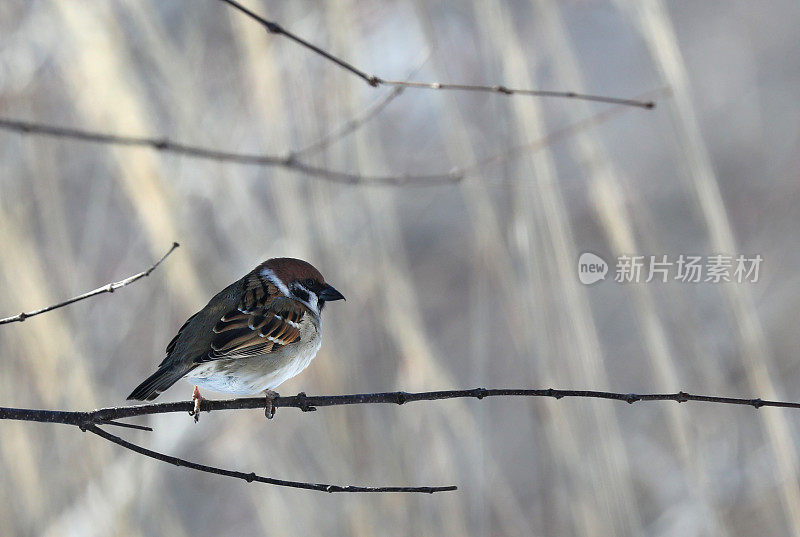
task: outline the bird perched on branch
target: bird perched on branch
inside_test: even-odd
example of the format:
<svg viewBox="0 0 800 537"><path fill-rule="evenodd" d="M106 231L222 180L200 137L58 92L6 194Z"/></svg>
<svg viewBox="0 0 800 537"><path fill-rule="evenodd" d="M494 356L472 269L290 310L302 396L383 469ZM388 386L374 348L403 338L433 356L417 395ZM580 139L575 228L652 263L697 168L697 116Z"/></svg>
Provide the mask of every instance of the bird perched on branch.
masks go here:
<svg viewBox="0 0 800 537"><path fill-rule="evenodd" d="M184 376L195 384L193 399L195 404L193 414L197 421L201 400L198 387L239 395L266 393L267 399L265 413L269 419L274 415L273 401L278 395L273 390L286 380L293 377L306 368L321 346L321 312L326 302L343 299L343 295L325 281L321 273L308 262L292 258L276 258L265 261L241 279L222 290L202 309L187 320L166 348L166 357L155 372L128 395L129 400L152 400Z"/></svg>

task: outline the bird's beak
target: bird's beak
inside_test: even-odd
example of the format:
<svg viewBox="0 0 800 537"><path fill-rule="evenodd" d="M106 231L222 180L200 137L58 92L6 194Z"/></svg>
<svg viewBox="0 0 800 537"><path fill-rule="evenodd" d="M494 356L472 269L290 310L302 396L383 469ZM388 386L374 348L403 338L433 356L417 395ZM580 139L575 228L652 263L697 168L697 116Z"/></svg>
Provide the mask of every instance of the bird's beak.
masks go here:
<svg viewBox="0 0 800 537"><path fill-rule="evenodd" d="M330 285L326 285L318 294L319 299L326 301L344 300L345 298L340 292Z"/></svg>

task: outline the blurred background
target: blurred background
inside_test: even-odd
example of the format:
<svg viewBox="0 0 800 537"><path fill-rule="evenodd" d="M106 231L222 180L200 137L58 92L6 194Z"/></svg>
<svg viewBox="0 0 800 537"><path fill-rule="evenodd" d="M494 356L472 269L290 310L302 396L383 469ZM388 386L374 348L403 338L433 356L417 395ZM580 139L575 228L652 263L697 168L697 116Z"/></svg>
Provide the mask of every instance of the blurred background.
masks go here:
<svg viewBox="0 0 800 537"><path fill-rule="evenodd" d="M245 5L364 69L384 78L504 85L657 99L655 111L568 100L409 89L389 101L391 88L376 89L215 0L6 0L0 3L0 116L110 133L160 137L223 150L281 155L312 145L384 101L388 104L359 128L303 155L304 162L336 170L373 175L443 173L533 142L533 148L491 160L457 184L433 186L343 185L274 167L243 166L129 148L0 131L0 317L34 309L144 270L177 240L182 246L150 277L117 292L0 329L0 405L78 410L117 405L157 365L176 330L216 292L271 256L294 256L309 260L349 299L326 308L324 345L309 370L279 387L284 395L487 387L555 387L629 392L686 391L731 396L800 399L800 338L795 310L800 299L798 136L800 109L800 3L702 2L538 0L284 2L248 0ZM798 412L717 405L501 398L323 409L307 414L284 408L268 423L260 410L203 414L198 425L179 413L143 419L155 432L114 431L142 445L199 462L291 480L368 485L457 484L459 492L428 495L331 495L259 485L168 466L64 426L7 422L0 424L0 532L4 536L420 535L800 535ZM612 262L617 255L760 254L764 259L757 283L580 284L576 259L589 250ZM160 400L188 399L192 385L181 381ZM540 148L534 142L576 123L584 126Z"/></svg>

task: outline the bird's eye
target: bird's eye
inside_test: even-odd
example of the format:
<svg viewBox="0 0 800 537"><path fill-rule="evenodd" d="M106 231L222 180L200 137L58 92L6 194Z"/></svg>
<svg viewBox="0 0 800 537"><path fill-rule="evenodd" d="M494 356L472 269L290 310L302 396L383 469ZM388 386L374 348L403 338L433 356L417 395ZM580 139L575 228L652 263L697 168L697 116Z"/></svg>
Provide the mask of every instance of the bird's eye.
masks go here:
<svg viewBox="0 0 800 537"><path fill-rule="evenodd" d="M310 278L305 280L304 279L303 283L306 287L311 288L312 288L315 286L316 282L314 279Z"/></svg>

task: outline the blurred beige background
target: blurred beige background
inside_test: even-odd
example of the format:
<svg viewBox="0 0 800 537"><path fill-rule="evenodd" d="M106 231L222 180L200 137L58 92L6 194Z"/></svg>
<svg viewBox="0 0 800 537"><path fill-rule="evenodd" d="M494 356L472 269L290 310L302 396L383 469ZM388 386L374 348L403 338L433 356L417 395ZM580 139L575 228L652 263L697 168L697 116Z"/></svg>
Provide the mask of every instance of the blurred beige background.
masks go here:
<svg viewBox="0 0 800 537"><path fill-rule="evenodd" d="M36 308L143 270L178 240L182 246L153 276L120 291L0 329L0 405L79 410L118 404L156 364L177 328L214 293L269 256L297 256L312 261L349 299L326 309L324 346L311 368L279 389L283 394L491 387L568 387L628 392L675 391L800 399L796 306L800 297L798 142L800 103L800 6L797 2L521 1L248 1L246 5L378 76L403 79L428 56L415 79L580 91L625 97L670 87L654 111L632 109L555 144L486 166L459 185L411 188L338 185L282 170L210 162L155 152L0 132L0 316ZM0 536L421 535L799 535L798 412L685 403L627 405L605 401L494 399L323 409L309 415L285 408L269 423L259 411L205 414L197 426L184 414L150 418L156 432L120 431L135 442L192 460L292 480L364 484L458 484L459 492L433 495L331 495L252 484L170 467L59 425L0 423ZM121 134L157 136L220 149L281 155L314 142L383 98L391 90L374 88L213 0L6 0L0 3L0 116ZM445 172L527 142L609 108L605 105L566 100L407 90L364 127L308 159L315 165L368 174ZM619 254L762 254L764 260L758 284L579 284L576 271L577 256L587 249L610 259ZM182 381L163 400L188 399L192 386Z"/></svg>

